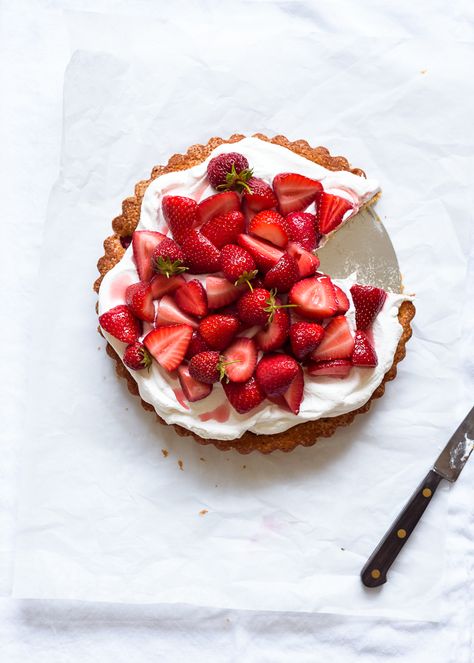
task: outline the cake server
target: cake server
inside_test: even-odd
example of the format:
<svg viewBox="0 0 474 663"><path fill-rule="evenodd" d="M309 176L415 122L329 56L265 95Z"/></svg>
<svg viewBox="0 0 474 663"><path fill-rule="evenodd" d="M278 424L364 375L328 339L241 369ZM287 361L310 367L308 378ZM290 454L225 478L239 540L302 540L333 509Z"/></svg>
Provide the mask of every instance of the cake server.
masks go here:
<svg viewBox="0 0 474 663"><path fill-rule="evenodd" d="M474 446L474 406L447 443L431 469L416 490L402 511L371 555L361 572L361 578L364 585L368 587L377 587L387 582L387 572L393 563L414 529L431 500L442 478L452 483L457 480L471 453Z"/></svg>

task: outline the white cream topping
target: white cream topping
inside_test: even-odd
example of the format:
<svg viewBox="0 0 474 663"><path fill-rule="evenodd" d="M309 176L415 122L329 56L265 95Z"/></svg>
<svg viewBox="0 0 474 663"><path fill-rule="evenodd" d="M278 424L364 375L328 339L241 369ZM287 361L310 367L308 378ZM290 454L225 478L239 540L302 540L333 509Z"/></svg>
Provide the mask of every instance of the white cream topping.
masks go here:
<svg viewBox="0 0 474 663"><path fill-rule="evenodd" d="M228 402L221 385L217 383L209 397L195 403L180 404L173 390L180 390L179 381L154 362L150 371L130 371L137 383L141 398L154 406L160 416L169 424L178 424L205 438L228 440L239 438L248 430L260 434L267 434L281 432L299 423L324 417L333 417L356 409L366 403L391 365L403 329L398 321L398 310L402 302L411 298L401 294L388 293L387 299L373 326L373 339L378 358L378 366L372 369L354 367L347 378L311 377L305 373L304 397L299 414L295 415L267 401L245 415L240 415L230 405L227 421L218 421L212 417L205 421L200 420L220 407L223 411ZM187 170L168 173L151 182L144 196L138 229L167 231L161 208L162 197L168 194L189 196L199 201L216 192L207 184L206 169L209 159L223 152L238 151L247 157L257 176L269 182L280 172L296 172L321 181L325 191L346 197L354 203L356 210L379 190L376 181L359 177L345 171L332 172L280 146L253 138L245 138L237 144L224 144L215 149L205 162ZM99 294L99 314L123 303L126 286L138 280L131 245L122 259L103 279ZM355 331L355 314L349 290L357 278L355 274L348 279L334 281L345 291L352 304L347 316L351 328ZM104 335L120 356L124 356L125 345L104 331ZM144 335L150 330L150 325L144 325Z"/></svg>

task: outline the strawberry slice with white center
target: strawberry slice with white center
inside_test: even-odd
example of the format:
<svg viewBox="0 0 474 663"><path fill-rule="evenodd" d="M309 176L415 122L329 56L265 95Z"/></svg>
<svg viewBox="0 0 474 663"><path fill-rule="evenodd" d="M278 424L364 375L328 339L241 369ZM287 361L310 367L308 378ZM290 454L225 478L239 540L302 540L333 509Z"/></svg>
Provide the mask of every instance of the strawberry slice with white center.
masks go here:
<svg viewBox="0 0 474 663"><path fill-rule="evenodd" d="M126 303L130 308L133 314L141 320L149 322L154 322L155 312L153 303L151 286L149 282L138 282L127 287L125 294Z"/></svg>
<svg viewBox="0 0 474 663"><path fill-rule="evenodd" d="M190 375L188 366L183 364L178 367L178 378L185 397L190 402L195 402L206 398L211 392L213 388L213 384L207 384L197 381Z"/></svg>
<svg viewBox="0 0 474 663"><path fill-rule="evenodd" d="M339 359L335 360L310 362L307 366L308 374L315 377L320 377L344 378L348 376L352 368L352 362L347 359Z"/></svg>
<svg viewBox="0 0 474 663"><path fill-rule="evenodd" d="M323 188L320 182L296 173L283 173L276 176L273 181L273 188L278 201L279 209L282 214L286 215L292 212L303 211L314 201L318 193L322 192Z"/></svg>
<svg viewBox="0 0 474 663"><path fill-rule="evenodd" d="M356 284L351 287L351 293L355 308L356 314L356 328L363 331L370 328L381 309L386 299L386 292L382 289L372 286L367 286Z"/></svg>
<svg viewBox="0 0 474 663"><path fill-rule="evenodd" d="M159 327L148 333L143 342L149 352L162 367L169 371L176 370L182 362L186 353L193 331L192 326L178 324Z"/></svg>
<svg viewBox="0 0 474 663"><path fill-rule="evenodd" d="M254 339L242 337L234 341L225 352L225 372L229 380L233 382L246 382L253 374L257 361L257 347Z"/></svg>
<svg viewBox="0 0 474 663"><path fill-rule="evenodd" d="M324 360L347 359L351 357L354 349L354 339L351 333L349 325L345 316L340 315L333 318L325 328L325 332L321 342L311 355L311 359L316 360Z"/></svg>
<svg viewBox="0 0 474 663"><path fill-rule="evenodd" d="M320 233L327 234L335 230L342 222L348 218L347 212L353 209L353 204L344 198L331 194L322 191L317 197L317 203L316 207L318 224Z"/></svg>
<svg viewBox="0 0 474 663"><path fill-rule="evenodd" d="M177 324L186 325L196 329L200 326L198 321L185 313L178 307L172 296L166 294L158 303L158 308L156 316L155 323L158 326Z"/></svg>
<svg viewBox="0 0 474 663"><path fill-rule="evenodd" d="M344 291L338 286L334 283L338 308L337 311L338 314L344 314L348 311L350 307L350 303L348 298Z"/></svg>
<svg viewBox="0 0 474 663"><path fill-rule="evenodd" d="M154 273L152 259L152 254L155 248L164 240L166 236L160 232L143 230L141 231L135 231L132 236L132 244L134 259L137 269L139 277L141 281L148 281L153 277Z"/></svg>
<svg viewBox="0 0 474 663"><path fill-rule="evenodd" d="M283 346L288 337L290 325L290 318L287 312L283 309L276 309L272 321L262 330L257 333L255 338L258 346L263 352L268 352L276 350Z"/></svg>
<svg viewBox="0 0 474 663"><path fill-rule="evenodd" d="M362 331L358 330L355 335L353 352L352 353L352 362L354 366L362 367L366 367L368 368L377 366L378 361L376 353L374 348L369 340L368 336Z"/></svg>
<svg viewBox="0 0 474 663"><path fill-rule="evenodd" d="M240 211L240 199L238 195L235 191L226 191L226 192L215 194L201 201L198 206L198 210L199 224L203 225L204 224L214 217L233 211Z"/></svg>
<svg viewBox="0 0 474 663"><path fill-rule="evenodd" d="M196 279L194 279L186 283L175 292L175 300L181 310L193 316L202 317L207 315L208 309L207 294L202 284Z"/></svg>
<svg viewBox="0 0 474 663"><path fill-rule="evenodd" d="M253 258L258 268L264 272L266 272L274 266L280 259L284 253L282 250L266 242L246 234L240 234L238 237L238 244L249 252Z"/></svg>
<svg viewBox="0 0 474 663"><path fill-rule="evenodd" d="M260 212L254 216L249 225L249 232L253 235L268 241L277 246L284 247L288 244L288 235L286 231L284 219L277 211L270 210Z"/></svg>
<svg viewBox="0 0 474 663"><path fill-rule="evenodd" d="M223 277L213 276L208 276L206 279L206 288L208 304L209 309L217 309L227 306L237 300L247 289L247 285L236 286Z"/></svg>
<svg viewBox="0 0 474 663"><path fill-rule="evenodd" d="M283 398L290 410L296 415L299 413L304 394L304 376L302 368L298 364L298 370L295 377L286 391L283 395Z"/></svg>
<svg viewBox="0 0 474 663"><path fill-rule="evenodd" d="M292 288L289 294L289 300L291 304L297 305L295 312L304 317L315 320L333 316L337 311L337 303L335 291L332 281L327 275L321 275L298 281Z"/></svg>
<svg viewBox="0 0 474 663"><path fill-rule="evenodd" d="M318 269L320 264L319 258L311 252L306 250L299 244L295 242L289 242L287 248L287 252L296 260L299 272L301 278L314 275Z"/></svg>
<svg viewBox="0 0 474 663"><path fill-rule="evenodd" d="M168 293L172 293L186 283L186 282L182 275L179 275L168 277L162 274L157 274L151 279L150 283L153 299L157 299Z"/></svg>

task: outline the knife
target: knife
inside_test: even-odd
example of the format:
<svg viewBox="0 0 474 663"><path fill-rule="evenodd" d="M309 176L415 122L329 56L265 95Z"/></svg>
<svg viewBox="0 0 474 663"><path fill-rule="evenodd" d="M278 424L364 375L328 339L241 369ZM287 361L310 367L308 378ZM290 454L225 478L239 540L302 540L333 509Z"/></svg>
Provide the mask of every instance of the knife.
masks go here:
<svg viewBox="0 0 474 663"><path fill-rule="evenodd" d="M387 572L393 563L414 529L431 500L439 484L442 479L452 482L456 481L468 459L474 446L474 406L452 436L442 451L432 467L374 551L361 571L361 580L364 585L371 588L380 586L387 581Z"/></svg>

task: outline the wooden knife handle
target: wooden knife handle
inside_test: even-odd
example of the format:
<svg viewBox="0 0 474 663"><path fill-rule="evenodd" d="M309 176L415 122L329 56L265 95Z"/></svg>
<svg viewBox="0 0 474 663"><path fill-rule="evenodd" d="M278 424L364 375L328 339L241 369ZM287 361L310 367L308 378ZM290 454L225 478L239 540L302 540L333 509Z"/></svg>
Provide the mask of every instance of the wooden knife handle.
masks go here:
<svg viewBox="0 0 474 663"><path fill-rule="evenodd" d="M414 529L431 500L440 482L442 477L432 470L431 470L420 484L400 514L380 542L361 571L361 578L364 585L368 587L377 587L387 582L387 572L393 563Z"/></svg>

